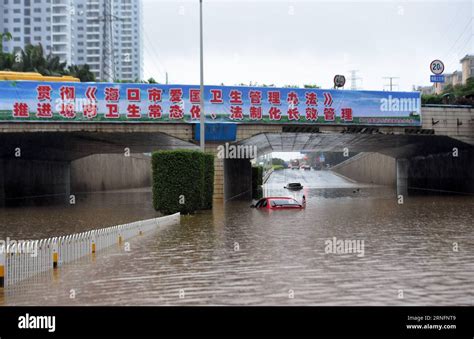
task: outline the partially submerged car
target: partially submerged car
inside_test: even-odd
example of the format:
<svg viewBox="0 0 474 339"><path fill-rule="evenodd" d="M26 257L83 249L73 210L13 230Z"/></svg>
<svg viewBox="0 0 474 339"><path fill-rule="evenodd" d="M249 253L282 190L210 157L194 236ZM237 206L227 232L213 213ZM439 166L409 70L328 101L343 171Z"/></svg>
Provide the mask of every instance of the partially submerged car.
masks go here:
<svg viewBox="0 0 474 339"><path fill-rule="evenodd" d="M259 200L253 205L251 207L263 209L270 209L274 210L287 209L301 209L305 208L305 200L304 196L302 204L293 198L289 197L266 197Z"/></svg>

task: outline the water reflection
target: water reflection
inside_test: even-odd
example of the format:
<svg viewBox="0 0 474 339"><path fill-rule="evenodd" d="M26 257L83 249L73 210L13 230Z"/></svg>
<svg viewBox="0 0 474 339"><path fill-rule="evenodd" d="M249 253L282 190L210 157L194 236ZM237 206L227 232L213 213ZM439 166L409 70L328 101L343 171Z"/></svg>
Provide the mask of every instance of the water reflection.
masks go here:
<svg viewBox="0 0 474 339"><path fill-rule="evenodd" d="M265 188L266 194L286 194L300 198L304 191L293 193L283 189L282 181L299 181L305 186L304 193L307 198L307 208L302 211L268 211L249 208L249 202L239 201L216 206L214 210L183 217L181 224L164 228L152 234L130 240L130 253L115 247L97 256L94 263L87 259L61 269L54 282L48 277L39 277L7 292L4 298L7 305L252 305L472 305L474 296L474 234L473 229L474 199L470 197L413 197L398 206L393 189L349 182L328 172L285 171L274 176ZM55 231L67 233L71 230L108 224L152 217L156 214L151 208L151 192L144 191L88 197L73 209L24 210L21 218L19 211L2 211L2 225L8 224L11 233L15 229L3 216L8 215L9 219L22 229L21 234L44 234ZM342 239L364 239L365 255L359 258L354 254L326 254L324 241L335 237ZM76 299L70 299L70 289L76 290ZM453 251L453 242L459 243L459 252ZM404 299L399 298L399 290L403 290ZM294 298L289 298L290 290L294 291ZM90 213L84 217L79 211ZM354 187L361 191L354 193Z"/></svg>

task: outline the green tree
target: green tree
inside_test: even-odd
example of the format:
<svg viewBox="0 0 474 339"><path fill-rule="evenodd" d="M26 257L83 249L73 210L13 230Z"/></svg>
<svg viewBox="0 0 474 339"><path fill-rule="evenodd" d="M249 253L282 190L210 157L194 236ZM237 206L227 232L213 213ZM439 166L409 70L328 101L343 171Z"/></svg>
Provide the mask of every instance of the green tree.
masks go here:
<svg viewBox="0 0 474 339"><path fill-rule="evenodd" d="M72 65L68 67L68 74L74 77L79 78L81 82L95 82L96 80L94 73L91 72L90 69L89 65L85 64L86 65Z"/></svg>
<svg viewBox="0 0 474 339"><path fill-rule="evenodd" d="M3 54L3 43L4 41L8 41L12 40L13 37L12 37L11 33L7 32L3 32L5 33L0 33L0 53Z"/></svg>

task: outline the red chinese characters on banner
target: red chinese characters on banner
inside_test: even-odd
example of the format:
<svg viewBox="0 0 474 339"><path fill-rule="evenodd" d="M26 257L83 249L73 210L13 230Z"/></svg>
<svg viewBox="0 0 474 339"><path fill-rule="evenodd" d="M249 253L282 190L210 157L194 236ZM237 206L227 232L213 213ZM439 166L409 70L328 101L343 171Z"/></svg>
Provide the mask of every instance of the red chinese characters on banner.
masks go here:
<svg viewBox="0 0 474 339"><path fill-rule="evenodd" d="M141 116L141 110L139 106L135 104L129 104L127 108L127 118L130 119L139 119Z"/></svg>
<svg viewBox="0 0 474 339"><path fill-rule="evenodd" d="M29 109L28 104L19 102L20 103L16 102L18 103L14 103L13 110L13 117L20 118L28 118L29 116Z"/></svg>
<svg viewBox="0 0 474 339"><path fill-rule="evenodd" d="M305 113L306 111L306 120L309 121L316 121L318 117L318 110L316 108L312 107L307 107Z"/></svg>
<svg viewBox="0 0 474 339"><path fill-rule="evenodd" d="M262 96L262 92L258 90L250 90L249 93L250 104L253 105L261 105Z"/></svg>
<svg viewBox="0 0 474 339"><path fill-rule="evenodd" d="M120 117L119 112L119 106L117 102L119 101L120 97L120 92L119 88L110 87L106 87L104 91L104 95L105 101L107 101L106 105L107 111L105 114L105 118L108 119L116 119Z"/></svg>
<svg viewBox="0 0 474 339"><path fill-rule="evenodd" d="M60 89L60 99L64 101L75 100L75 87L71 86L61 86Z"/></svg>
<svg viewBox="0 0 474 339"><path fill-rule="evenodd" d="M97 87L95 86L88 86L85 93L87 101L87 103L83 104L82 109L83 117L87 119L91 119L95 118L98 114L97 97L96 98Z"/></svg>
<svg viewBox="0 0 474 339"><path fill-rule="evenodd" d="M296 92L292 91L287 94L287 103L291 105L298 105L299 103L299 98Z"/></svg>
<svg viewBox="0 0 474 339"><path fill-rule="evenodd" d="M52 118L53 114L51 102L51 97L52 87L48 85L38 85L37 88L37 99L38 99L37 110L36 117L39 118Z"/></svg>
<svg viewBox="0 0 474 339"><path fill-rule="evenodd" d="M313 92L306 92L305 95L305 100L306 98L305 104L308 106L316 106L318 105L317 98L317 93Z"/></svg>
<svg viewBox="0 0 474 339"><path fill-rule="evenodd" d="M105 101L118 102L120 98L120 92L118 88L111 87L107 87L104 91L105 97Z"/></svg>
<svg viewBox="0 0 474 339"><path fill-rule="evenodd" d="M107 103L106 105L107 111L104 118L111 119L119 118L119 113L118 104L114 103Z"/></svg>
<svg viewBox="0 0 474 339"><path fill-rule="evenodd" d="M60 97L62 101L60 111L59 109L59 114L64 117L68 119L73 119L76 117L75 106L75 87L71 86L61 86L60 89Z"/></svg>
<svg viewBox="0 0 474 339"><path fill-rule="evenodd" d="M198 89L190 89L189 92L189 97L190 103L196 104L200 103L200 90Z"/></svg>
<svg viewBox="0 0 474 339"><path fill-rule="evenodd" d="M60 115L68 119L72 119L76 117L75 107L74 103L64 103L64 101L61 105L61 108L59 112Z"/></svg>
<svg viewBox="0 0 474 339"><path fill-rule="evenodd" d="M348 121L353 121L353 116L352 109L350 108L342 108L341 111L341 120Z"/></svg>
<svg viewBox="0 0 474 339"><path fill-rule="evenodd" d="M37 86L37 98L39 101L43 101L46 100L51 101L51 95L52 87L48 85L41 85Z"/></svg>
<svg viewBox="0 0 474 339"><path fill-rule="evenodd" d="M327 121L334 121L335 119L335 112L334 108L330 107L326 107L325 109L324 107L324 120Z"/></svg>
<svg viewBox="0 0 474 339"><path fill-rule="evenodd" d="M148 118L153 119L161 119L163 114L162 107L162 106L157 103L162 101L162 93L163 93L162 89L154 88L150 88L152 89L148 89L148 100L150 103L148 106Z"/></svg>
<svg viewBox="0 0 474 339"><path fill-rule="evenodd" d="M183 92L182 88L171 88L169 91L169 101L172 103L178 103L182 102Z"/></svg>
<svg viewBox="0 0 474 339"><path fill-rule="evenodd" d="M192 105L192 106L190 110L191 115L191 119L199 119L200 117L200 106L198 105Z"/></svg>
<svg viewBox="0 0 474 339"><path fill-rule="evenodd" d="M250 108L250 119L253 120L261 120L262 118L262 107L252 106Z"/></svg>
<svg viewBox="0 0 474 339"><path fill-rule="evenodd" d="M238 106L231 106L230 109L231 112L230 117L231 120L242 120L243 118L243 112L242 107Z"/></svg>
<svg viewBox="0 0 474 339"><path fill-rule="evenodd" d="M281 103L281 99L280 92L278 91L268 91L267 95L268 97L268 102L272 105L280 105Z"/></svg>
<svg viewBox="0 0 474 339"><path fill-rule="evenodd" d="M93 103L89 103L84 105L83 106L83 116L88 119L91 119L96 117L98 113L97 104Z"/></svg>
<svg viewBox="0 0 474 339"><path fill-rule="evenodd" d="M161 105L157 104L152 104L148 106L148 117L151 119L158 119L162 118L162 109Z"/></svg>
<svg viewBox="0 0 474 339"><path fill-rule="evenodd" d="M53 117L53 113L51 104L50 102L46 102L44 103L38 103L36 117L39 118L51 118Z"/></svg>
<svg viewBox="0 0 474 339"><path fill-rule="evenodd" d="M215 104L221 104L225 101L223 101L223 97L222 90L218 89L212 89L210 90L211 96L210 103Z"/></svg>
<svg viewBox="0 0 474 339"><path fill-rule="evenodd" d="M152 89L148 89L148 100L153 103L161 102L162 100L162 89L154 88L150 88Z"/></svg>
<svg viewBox="0 0 474 339"><path fill-rule="evenodd" d="M288 116L288 120L292 121L293 120L299 120L299 112L297 107L292 107L294 108L289 108L287 112Z"/></svg>
<svg viewBox="0 0 474 339"><path fill-rule="evenodd" d="M127 100L130 101L138 102L142 100L141 99L140 89L136 88L128 88L127 91Z"/></svg>
<svg viewBox="0 0 474 339"><path fill-rule="evenodd" d="M279 108L275 107L271 107L269 111L269 119L272 120L281 120L281 110Z"/></svg>
<svg viewBox="0 0 474 339"><path fill-rule="evenodd" d="M242 97L242 92L239 90L231 90L229 94L230 100L231 101L229 101L231 105L241 105L243 104Z"/></svg>
<svg viewBox="0 0 474 339"><path fill-rule="evenodd" d="M173 120L182 119L184 116L184 112L183 108L179 105L171 105L170 108L169 114L169 118Z"/></svg>

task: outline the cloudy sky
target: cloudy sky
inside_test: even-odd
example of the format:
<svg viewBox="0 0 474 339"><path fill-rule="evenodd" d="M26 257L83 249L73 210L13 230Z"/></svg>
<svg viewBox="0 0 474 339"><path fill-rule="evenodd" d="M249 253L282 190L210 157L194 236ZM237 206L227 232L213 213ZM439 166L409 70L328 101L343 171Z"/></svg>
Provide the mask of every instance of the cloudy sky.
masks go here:
<svg viewBox="0 0 474 339"><path fill-rule="evenodd" d="M301 85L310 83L330 88L335 74L344 74L348 80L346 88L350 87L350 70L358 70L357 88L369 90L382 90L387 82L386 76L399 77L393 81L397 90L411 90L413 85L429 85L429 63L434 59L443 59L448 73L460 68L459 59L468 53L474 53L473 24L473 4L471 0L417 1L307 1L260 0L246 1L204 0L204 27L205 83L232 85L243 83L273 84L280 86L287 84ZM170 83L193 84L199 83L199 1L142 0L144 9L145 76L164 82L164 72L168 71Z"/></svg>

